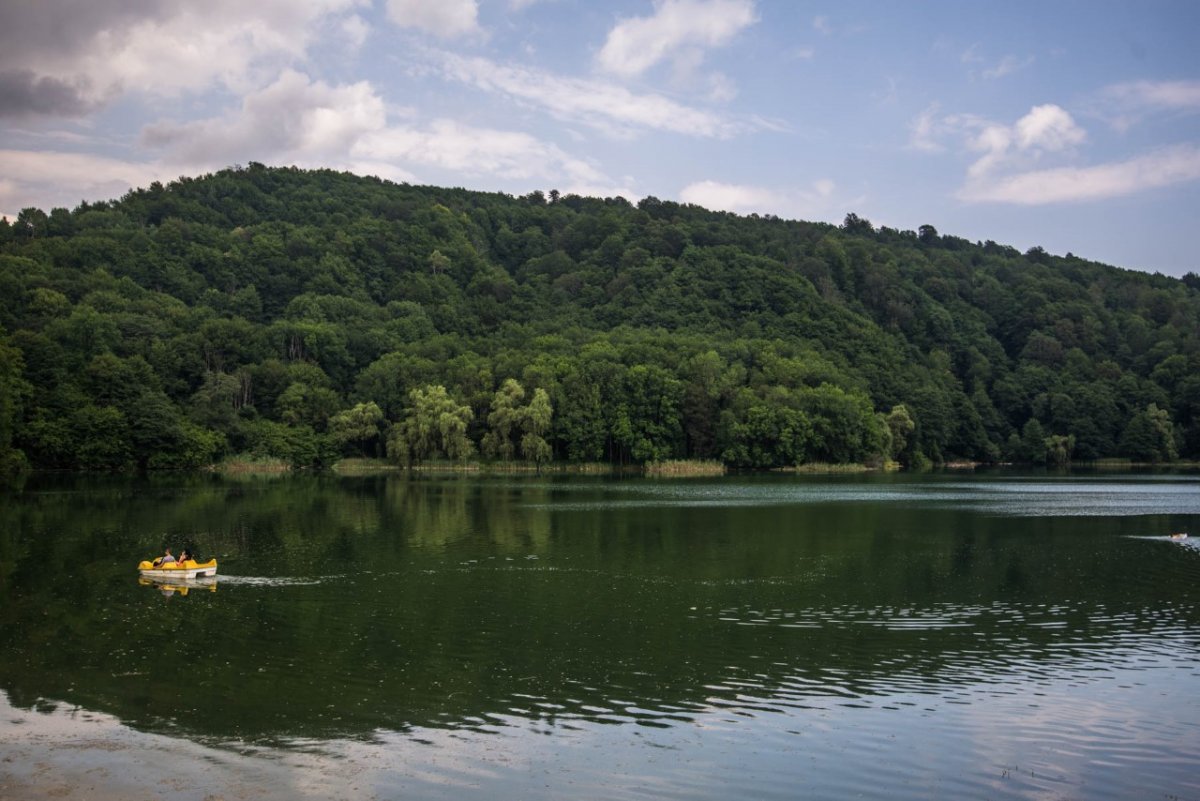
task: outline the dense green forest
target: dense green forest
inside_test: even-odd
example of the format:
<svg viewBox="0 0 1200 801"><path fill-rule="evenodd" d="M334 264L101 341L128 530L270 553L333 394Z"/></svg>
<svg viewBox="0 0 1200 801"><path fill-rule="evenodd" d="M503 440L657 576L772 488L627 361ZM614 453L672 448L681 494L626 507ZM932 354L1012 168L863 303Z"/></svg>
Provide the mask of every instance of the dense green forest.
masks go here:
<svg viewBox="0 0 1200 801"><path fill-rule="evenodd" d="M295 465L325 465L347 455L383 455L407 463L433 458L632 463L678 458L717 459L735 467L775 467L817 462L897 462L912 466L956 460L1056 463L1114 457L1156 462L1200 456L1200 277L1177 279L945 235L926 225L916 232L879 228L851 213L840 226L716 212L648 197L638 203L537 192L524 196L402 185L347 174L249 165L69 209L24 209L15 222L0 222L0 462L8 472L21 468L107 469L196 467L233 454L282 458Z"/></svg>

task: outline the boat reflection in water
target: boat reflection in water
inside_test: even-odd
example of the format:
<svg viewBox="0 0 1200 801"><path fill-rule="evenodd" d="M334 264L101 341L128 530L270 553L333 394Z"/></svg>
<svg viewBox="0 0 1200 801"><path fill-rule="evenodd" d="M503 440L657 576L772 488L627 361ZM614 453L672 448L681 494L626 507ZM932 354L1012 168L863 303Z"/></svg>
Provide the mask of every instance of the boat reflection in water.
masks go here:
<svg viewBox="0 0 1200 801"><path fill-rule="evenodd" d="M187 597L189 590L207 590L215 593L217 586L217 577L201 577L189 579L179 578L168 579L139 577L138 584L145 586L152 586L160 590L164 596L169 597L177 593Z"/></svg>

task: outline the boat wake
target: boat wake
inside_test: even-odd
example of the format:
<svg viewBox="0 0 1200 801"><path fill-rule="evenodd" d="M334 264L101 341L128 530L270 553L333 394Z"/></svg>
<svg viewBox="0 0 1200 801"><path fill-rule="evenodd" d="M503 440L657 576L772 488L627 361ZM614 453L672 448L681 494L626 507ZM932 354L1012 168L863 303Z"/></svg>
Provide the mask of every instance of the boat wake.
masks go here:
<svg viewBox="0 0 1200 801"><path fill-rule="evenodd" d="M322 580L332 577L267 577L222 575L220 579L222 586L231 584L240 585L274 587L316 585L322 583Z"/></svg>
<svg viewBox="0 0 1200 801"><path fill-rule="evenodd" d="M1149 541L1173 543L1192 550L1196 550L1200 551L1200 537L1185 534L1181 536L1177 534L1170 534L1166 535L1126 535L1127 538Z"/></svg>

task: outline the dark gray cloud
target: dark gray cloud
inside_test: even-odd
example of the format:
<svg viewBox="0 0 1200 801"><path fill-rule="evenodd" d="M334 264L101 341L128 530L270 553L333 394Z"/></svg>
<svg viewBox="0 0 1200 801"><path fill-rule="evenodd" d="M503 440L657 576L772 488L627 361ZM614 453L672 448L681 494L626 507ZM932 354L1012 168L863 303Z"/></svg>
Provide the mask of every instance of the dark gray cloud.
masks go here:
<svg viewBox="0 0 1200 801"><path fill-rule="evenodd" d="M161 93L200 92L232 80L239 92L283 66L303 61L322 24L360 8L360 0L75 0L0 0L0 118L20 115L73 116L88 113L127 92Z"/></svg>
<svg viewBox="0 0 1200 801"><path fill-rule="evenodd" d="M131 25L140 21L159 19L171 13L179 6L180 0L2 0L3 22L0 26L0 119L38 115L57 116L81 116L101 105L93 82L79 74L78 59L94 49L97 38L119 36ZM102 92L110 87L99 86Z"/></svg>
<svg viewBox="0 0 1200 801"><path fill-rule="evenodd" d="M160 19L173 13L182 4L179 0L47 0L3 0L3 22L0 26L0 68L17 69L28 66L31 61L39 61L60 54L68 57L100 34L112 34L140 21Z"/></svg>
<svg viewBox="0 0 1200 801"><path fill-rule="evenodd" d="M95 104L78 85L52 77L36 75L32 70L9 70L0 72L0 118L11 118L37 115L80 116L92 110Z"/></svg>

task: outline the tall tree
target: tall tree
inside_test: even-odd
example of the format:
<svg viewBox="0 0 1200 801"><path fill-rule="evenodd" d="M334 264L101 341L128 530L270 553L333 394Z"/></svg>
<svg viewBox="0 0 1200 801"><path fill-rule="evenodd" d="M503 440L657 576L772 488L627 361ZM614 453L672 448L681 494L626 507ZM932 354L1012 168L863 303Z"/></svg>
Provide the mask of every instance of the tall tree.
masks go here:
<svg viewBox="0 0 1200 801"><path fill-rule="evenodd" d="M1122 454L1138 461L1157 462L1176 460L1178 454L1174 439L1174 434L1169 413L1152 403L1132 418L1121 437L1120 448Z"/></svg>
<svg viewBox="0 0 1200 801"><path fill-rule="evenodd" d="M522 409L520 415L523 434L521 440L521 451L524 458L535 463L539 470L542 464L550 460L553 451L545 438L551 427L553 411L548 393L539 386L534 391L533 397L528 405Z"/></svg>
<svg viewBox="0 0 1200 801"><path fill-rule="evenodd" d="M463 460L473 452L473 445L466 435L467 425L474 418L469 406L459 404L450 397L445 387L440 385L432 385L410 391L411 406L404 419L393 425L386 445L389 458L409 465L417 464L430 457L442 456L454 460Z"/></svg>
<svg viewBox="0 0 1200 801"><path fill-rule="evenodd" d="M516 449L513 441L514 435L521 421L521 404L526 392L519 382L512 378L507 378L502 384L493 397L487 419L489 429L481 441L481 449L484 455L490 458L499 458L509 462L513 457Z"/></svg>
<svg viewBox="0 0 1200 801"><path fill-rule="evenodd" d="M358 455L372 456L378 455L381 426L385 419L383 412L373 401L367 401L337 413L329 418L328 432L332 440L344 449L352 445Z"/></svg>
<svg viewBox="0 0 1200 801"><path fill-rule="evenodd" d="M23 378L24 364L22 351L10 344L3 328L0 328L0 479L22 468L26 462L25 454L13 446L14 436L22 417L26 399L32 395L32 386Z"/></svg>
<svg viewBox="0 0 1200 801"><path fill-rule="evenodd" d="M904 404L895 405L885 418L885 422L890 435L890 453L888 454L891 459L898 459L905 451L908 444L908 439L915 428L915 423Z"/></svg>

